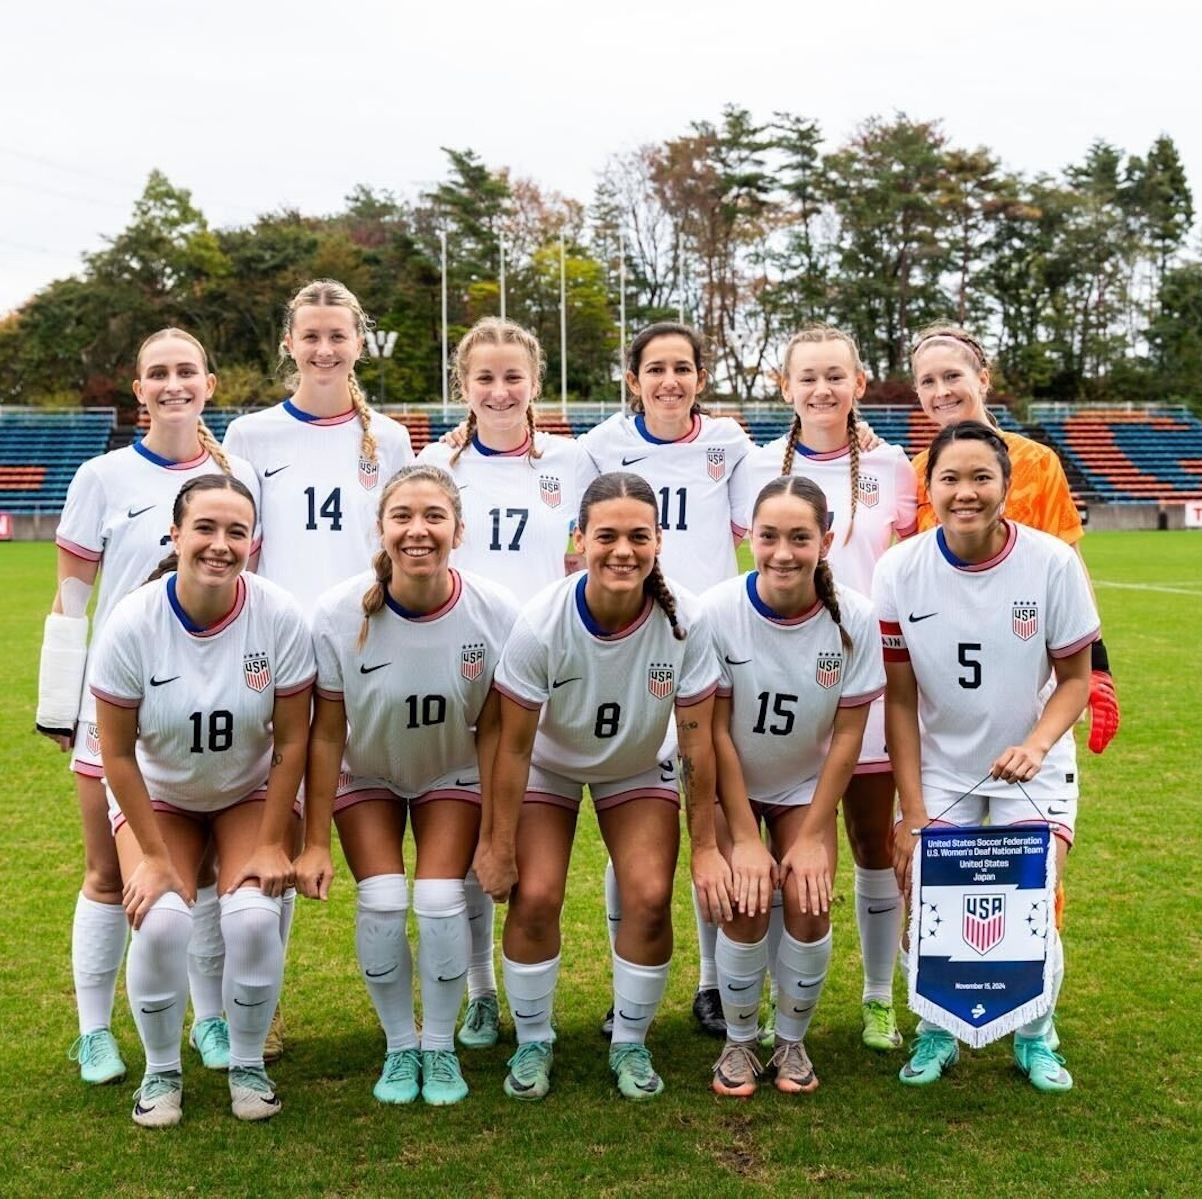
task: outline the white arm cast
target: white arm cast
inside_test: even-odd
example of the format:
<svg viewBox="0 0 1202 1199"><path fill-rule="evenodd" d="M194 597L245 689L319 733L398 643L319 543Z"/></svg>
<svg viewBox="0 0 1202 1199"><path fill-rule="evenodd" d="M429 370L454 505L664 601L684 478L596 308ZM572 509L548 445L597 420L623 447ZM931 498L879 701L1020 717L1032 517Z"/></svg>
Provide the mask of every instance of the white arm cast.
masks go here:
<svg viewBox="0 0 1202 1199"><path fill-rule="evenodd" d="M52 612L46 617L40 663L36 724L40 729L69 735L73 733L78 714L87 656L88 621L85 614L90 585L73 578L66 578L60 583L59 601L64 613Z"/></svg>

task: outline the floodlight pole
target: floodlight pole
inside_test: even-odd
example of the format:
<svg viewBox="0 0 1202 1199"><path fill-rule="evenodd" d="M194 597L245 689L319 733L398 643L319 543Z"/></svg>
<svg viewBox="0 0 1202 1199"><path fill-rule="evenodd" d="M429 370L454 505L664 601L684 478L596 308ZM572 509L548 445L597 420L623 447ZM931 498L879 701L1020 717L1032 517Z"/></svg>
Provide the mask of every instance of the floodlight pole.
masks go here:
<svg viewBox="0 0 1202 1199"><path fill-rule="evenodd" d="M500 302L500 316L501 320L506 320L506 277L505 242L503 234L499 239L499 280Z"/></svg>
<svg viewBox="0 0 1202 1199"><path fill-rule="evenodd" d="M567 338L566 330L567 326L566 317L566 253L564 236L561 230L560 239L560 341L561 363L561 414L566 420L567 412Z"/></svg>
<svg viewBox="0 0 1202 1199"><path fill-rule="evenodd" d="M626 386L625 382L626 354L626 278L624 242L624 231L619 230L619 383L621 412L625 415L627 408Z"/></svg>
<svg viewBox="0 0 1202 1199"><path fill-rule="evenodd" d="M449 418L448 359L448 304L447 281L447 233L443 229L440 233L441 259L441 351L442 413L444 421Z"/></svg>

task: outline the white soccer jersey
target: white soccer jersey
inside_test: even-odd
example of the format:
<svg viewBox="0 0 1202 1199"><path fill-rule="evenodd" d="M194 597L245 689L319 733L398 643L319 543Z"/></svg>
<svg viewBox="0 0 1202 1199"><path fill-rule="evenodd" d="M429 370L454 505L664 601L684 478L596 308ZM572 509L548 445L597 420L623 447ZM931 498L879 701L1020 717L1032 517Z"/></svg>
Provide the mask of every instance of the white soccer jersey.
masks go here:
<svg viewBox="0 0 1202 1199"><path fill-rule="evenodd" d="M528 444L510 452L490 451L475 438L452 466L453 448L435 441L423 449L418 459L449 471L460 487L466 535L451 559L458 566L503 584L524 604L549 583L564 577L564 556L583 490L595 475L595 468L577 441L539 432L534 439L540 458L528 459Z"/></svg>
<svg viewBox="0 0 1202 1199"><path fill-rule="evenodd" d="M170 574L130 594L115 607L97 645L91 687L96 698L138 711L137 760L150 797L193 811L208 812L231 806L267 782L272 750L272 718L275 698L300 692L314 681L315 669L310 634L298 604L278 586L245 572L237 581L237 600L227 616L202 631L187 618L175 595L176 574Z"/></svg>
<svg viewBox="0 0 1202 1199"><path fill-rule="evenodd" d="M474 727L489 692L501 650L518 614L517 602L506 589L481 577L452 570L453 593L445 605L423 616L408 615L386 595L385 607L370 619L367 639L361 649L356 646L363 618L362 599L375 580L368 571L330 589L318 601L312 624L320 694L344 702L349 728L344 760L352 776L386 780L403 796L418 797L443 776L458 769L464 770L464 786L477 781Z"/></svg>
<svg viewBox="0 0 1202 1199"><path fill-rule="evenodd" d="M930 531L890 549L877 564L873 595L881 625L885 660L910 660L918 684L923 787L1009 797L1020 794L1014 784L983 778L1004 748L1023 743L1037 721L1044 705L1039 693L1051 674L1050 659L1070 656L1097 638L1099 620L1082 566L1072 549L1054 537L1008 521L1006 545L997 556L981 564L963 565L947 547L942 528ZM1075 747L1070 729L1049 752L1037 777L1023 785L1034 798L1074 798L1078 793Z"/></svg>
<svg viewBox="0 0 1202 1199"><path fill-rule="evenodd" d="M378 548L377 507L383 484L399 469L414 459L406 427L373 411L370 425L377 442L377 463L370 463L361 454L362 428L354 410L328 418L314 418L287 400L273 407L237 418L227 429L224 445L250 462L261 480L263 543L257 572L286 588L308 612L319 595L333 585L361 571Z"/></svg>
<svg viewBox="0 0 1202 1199"><path fill-rule="evenodd" d="M821 454L799 445L794 455L792 474L810 478L824 493L832 519L833 542L827 559L838 582L870 595L874 565L896 537L909 537L916 529L917 478L901 447L885 444L860 453L856 509L850 542L845 545L851 512L851 484L850 451L846 448ZM749 529L755 500L763 486L780 476L788 435L753 450L732 481L732 506L738 526Z"/></svg>
<svg viewBox="0 0 1202 1199"><path fill-rule="evenodd" d="M732 527L738 522L731 505L733 481L753 446L745 431L732 419L694 415L691 431L678 441L662 442L649 433L643 415L614 414L579 439L599 472L630 471L646 479L657 496L663 538L660 558L664 573L698 593L737 573Z"/></svg>
<svg viewBox="0 0 1202 1199"><path fill-rule="evenodd" d="M633 624L609 636L596 624L584 600L587 572L580 572L547 587L523 609L505 647L494 681L501 692L529 709L542 708L532 759L534 765L581 783L604 783L632 777L654 767L662 757L674 708L704 701L716 688L717 672L709 632L697 598L669 580L677 607L677 620L689 633L683 642L675 639L664 612L650 600Z"/></svg>
<svg viewBox="0 0 1202 1199"><path fill-rule="evenodd" d="M790 802L809 803L826 756L837 709L870 703L884 691L885 676L875 616L869 599L848 587L838 587L841 620L853 643L849 651L843 647L838 628L821 602L795 619L782 619L763 603L756 591L757 572L722 582L701 598L712 637L719 671L718 694L732 697L731 735L740 759L749 798L766 803L778 802L782 796L798 796Z"/></svg>

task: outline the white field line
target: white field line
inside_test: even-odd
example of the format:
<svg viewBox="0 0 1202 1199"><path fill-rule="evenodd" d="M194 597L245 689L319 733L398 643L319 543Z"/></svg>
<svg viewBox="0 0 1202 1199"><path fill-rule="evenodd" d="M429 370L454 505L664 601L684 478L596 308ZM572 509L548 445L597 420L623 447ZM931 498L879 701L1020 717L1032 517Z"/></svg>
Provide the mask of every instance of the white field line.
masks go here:
<svg viewBox="0 0 1202 1199"><path fill-rule="evenodd" d="M1093 581L1094 585L1119 589L1145 591L1193 596L1202 598L1202 582L1192 586L1194 588L1152 584L1141 584L1095 579Z"/></svg>

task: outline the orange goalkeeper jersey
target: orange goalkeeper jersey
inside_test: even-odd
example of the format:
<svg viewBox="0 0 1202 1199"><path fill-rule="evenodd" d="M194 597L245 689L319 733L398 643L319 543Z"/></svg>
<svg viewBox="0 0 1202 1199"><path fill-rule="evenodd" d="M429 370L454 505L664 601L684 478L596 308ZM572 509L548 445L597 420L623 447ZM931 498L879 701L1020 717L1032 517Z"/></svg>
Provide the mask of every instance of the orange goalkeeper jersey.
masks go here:
<svg viewBox="0 0 1202 1199"><path fill-rule="evenodd" d="M1054 535L1071 546L1080 540L1084 532L1079 513L1072 498L1067 480L1058 457L1051 448L1007 430L998 430L1009 451L1012 468L1012 481L1005 508L1005 516L1017 522ZM939 524L928 497L925 479L928 454L924 449L912 462L918 478L918 529L925 532Z"/></svg>

